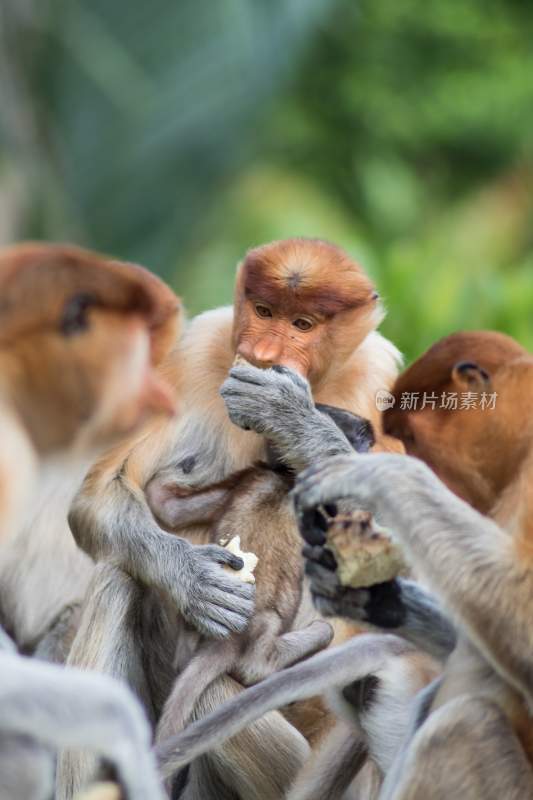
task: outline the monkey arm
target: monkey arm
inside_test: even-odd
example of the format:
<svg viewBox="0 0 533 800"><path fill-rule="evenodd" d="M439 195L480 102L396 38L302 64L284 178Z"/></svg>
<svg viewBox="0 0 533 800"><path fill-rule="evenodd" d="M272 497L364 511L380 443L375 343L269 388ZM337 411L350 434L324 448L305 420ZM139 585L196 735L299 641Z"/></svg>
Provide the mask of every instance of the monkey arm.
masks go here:
<svg viewBox="0 0 533 800"><path fill-rule="evenodd" d="M232 368L221 389L221 394L225 402L230 419L241 428L251 429L272 441L278 454L285 464L297 472L317 461L335 455L352 453L352 446L346 436L330 416L315 408L309 383L297 373L284 367L275 367L263 370L249 365L240 365Z"/></svg>
<svg viewBox="0 0 533 800"><path fill-rule="evenodd" d="M80 747L87 748L114 764L129 800L162 800L163 794L156 772L155 763L150 750L150 729L139 704L131 693L119 683L99 674L58 667L3 652L0 656L0 701L2 709L0 731L14 735L24 735L54 749L65 747Z"/></svg>
<svg viewBox="0 0 533 800"><path fill-rule="evenodd" d="M112 559L127 573L143 584L163 590L172 600L183 617L205 635L219 637L244 630L253 611L253 586L230 576L221 566L228 565L235 569L242 568L242 560L217 545L194 546L187 541L161 529L151 513L141 488L132 484L124 474L117 474L108 482L95 487L94 482L103 478L90 474L75 499L69 515L69 523L78 545L94 559Z"/></svg>
<svg viewBox="0 0 533 800"><path fill-rule="evenodd" d="M206 487L195 489L184 489L183 485L176 479L169 478L165 472L156 474L147 485L145 491L146 501L153 515L167 528L175 532L193 525L210 525L219 517L226 507L231 494L246 470L242 470L233 474L224 480Z"/></svg>
<svg viewBox="0 0 533 800"><path fill-rule="evenodd" d="M533 600L533 570L518 554L513 539L489 519L481 515L449 491L424 463L409 457L384 454L340 457L308 470L297 483L294 498L298 516L318 505L349 497L356 505L374 513L399 539L408 560L442 598L467 631L470 638L501 675L533 702L533 674L530 666L533 638L530 617Z"/></svg>

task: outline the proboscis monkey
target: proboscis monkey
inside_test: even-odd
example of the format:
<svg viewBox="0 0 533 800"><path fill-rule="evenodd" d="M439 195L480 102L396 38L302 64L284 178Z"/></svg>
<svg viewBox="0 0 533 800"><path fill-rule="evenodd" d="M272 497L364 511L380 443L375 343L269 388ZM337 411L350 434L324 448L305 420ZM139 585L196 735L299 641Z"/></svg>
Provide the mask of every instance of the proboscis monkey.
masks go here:
<svg viewBox="0 0 533 800"><path fill-rule="evenodd" d="M385 782L383 798L464 797L525 798L533 793L533 749L530 612L533 595L533 569L530 562L533 449L533 425L527 402L533 391L533 358L511 339L488 332L456 334L439 343L417 362L416 368L398 389L419 384L424 361L433 368L424 374L433 387L477 396L476 406L439 411L433 422L428 408L400 422L396 413L390 423L420 456L427 457L443 480L455 491L454 495L421 461L379 455L363 460L334 460L322 470L303 477L296 499L299 509L349 496L393 526L408 556L454 616L459 632L458 645L447 662L442 679L423 695L413 726L413 736L400 753ZM483 404L482 396L495 398Z"/></svg>
<svg viewBox="0 0 533 800"><path fill-rule="evenodd" d="M0 427L3 433L0 460L0 550L18 549L22 572L34 567L18 536L35 498L53 470L68 508L69 478L120 437L130 433L155 412L167 415L174 410L173 396L153 369L174 339L179 318L179 300L162 282L141 268L107 259L76 247L33 243L0 250ZM112 764L129 800L151 800L162 795L149 748L149 728L143 712L126 688L106 677L60 668L18 656L12 642L2 633L0 648L1 719L0 724L0 794L13 800L45 800L53 793L54 751L67 745L86 746Z"/></svg>
<svg viewBox="0 0 533 800"><path fill-rule="evenodd" d="M174 401L154 372L143 384L144 402L138 402L131 375L143 382L145 376L135 371L147 352L157 365L175 342L179 308L175 294L151 273L137 266L112 260L72 246L29 242L0 250L0 422L3 446L0 456L3 531L16 531L0 549L0 620L23 652L33 652L39 639L49 639L51 660L56 660L56 628L63 632L69 625L74 600L80 602L94 565L75 545L66 521L70 501L95 456L101 454L105 446L132 432L140 421L139 408L147 415L149 403L172 405ZM28 475L45 456L46 460L39 470L39 480L28 503ZM16 462L10 455L16 447ZM14 480L16 469L21 479Z"/></svg>
<svg viewBox="0 0 533 800"><path fill-rule="evenodd" d="M532 441L529 420L520 412L519 397L527 397L531 386L531 358L516 342L498 333L475 332L451 335L434 346L398 380L394 390L397 406L386 414L385 430L401 438L408 450L429 461L437 473L454 490L516 535L519 550L527 534L527 511ZM502 553L502 533L439 486L431 507L426 479L421 484L422 500L416 488L416 479L428 474L417 461L394 459L388 480L365 481L364 492L385 497L391 509L383 521L395 531L398 524L403 539L412 528L421 533L408 552L409 556L418 547L413 563L433 586L440 588L445 578L450 595L456 592L457 601L445 603L463 620L462 595L465 590L472 604L477 597L482 618L488 629L492 605L485 611L484 569L487 579ZM216 742L220 746L220 735L232 735L263 711L327 685L343 686L343 658L351 658L352 678L363 678L359 691L366 686L363 708L367 732L380 727L394 733L390 710L398 703L416 672L401 672L378 651L374 666L364 678L371 654L360 651L365 642L356 640L337 653L321 655L264 682L215 714L188 729L183 736L161 747L162 758L171 764L174 744L174 768L183 764ZM439 607L437 600L414 583L401 580L363 590L344 590L326 575L335 573L313 562L311 574L315 596L326 613L338 613L398 631L439 658L447 658L456 643L456 632ZM458 645L447 667L443 685L460 693L467 682L469 691L496 696L528 748L527 729L523 710L486 663L494 660L486 654L491 643L482 639L481 655L471 652L469 620ZM485 756L491 759L496 748L507 739L508 723L490 739L491 726L500 726L493 708L483 713L475 701L472 719L485 721L475 743L488 734L488 744L473 760L470 748L457 775L441 759L443 787L434 788L434 775L417 766L431 783L421 785L418 796L454 796L454 784L445 781L449 775L464 789L470 786L473 798L481 795L478 765ZM421 399L424 391L444 401L451 395L459 395L458 407L434 408L430 404L416 412L401 410L401 394L417 393ZM324 782L325 771L293 797L333 796ZM494 603L502 603L494 636L505 626L501 615L511 617L516 587L504 598L498 593ZM327 502L343 496L342 469L333 462ZM373 743L373 754L388 771L394 756L394 747L386 754L388 735ZM491 773L489 784L496 786L494 796L512 796L508 770L504 769L495 781ZM452 515L461 507L465 512L465 525L456 521L454 535L440 516L448 504ZM510 731L511 766L517 769L517 798L524 789L520 768L520 751L513 750L514 734ZM463 531L472 531L467 518L479 520L480 550L472 536L464 547ZM422 693L417 714L422 719L432 706L433 690ZM430 539L452 537L436 551L424 539L426 522ZM496 563L485 564L484 541L488 550L496 546ZM314 506L304 496L302 519L308 522ZM461 394L477 399L478 408L461 407ZM441 520L442 533L435 533L432 512ZM516 582L526 560L515 560ZM461 587L462 558L465 562L466 587ZM404 467L415 472L409 480L401 478ZM440 566L423 567L432 554ZM410 515L410 528L402 517L401 504ZM407 720L398 719L396 727L405 733ZM439 692L435 704L441 703L448 696ZM387 791L391 791L398 774L394 772ZM356 465L364 478L363 458ZM453 551L456 540L460 546L454 562ZM427 758L427 741L419 752ZM486 538L489 532L498 532L497 539ZM480 569L481 584L476 583L476 570ZM460 720L456 731L467 730ZM499 405L489 407L493 395ZM378 500L372 502L371 510L378 508ZM468 779L469 758L473 775ZM359 502L362 496L351 487ZM316 548L319 540L309 539ZM507 570L503 561L497 568Z"/></svg>
<svg viewBox="0 0 533 800"><path fill-rule="evenodd" d="M494 401L487 390L476 386L476 364L487 374L492 374L508 362L528 354L517 342L502 333L488 331L471 331L452 334L437 342L399 376L391 392L395 402L384 414L383 422L385 431L402 442L407 453L424 461L451 490L483 514L494 516L498 507L501 485L493 476L488 480L482 469L478 470L477 457L463 433L473 418L473 403L487 405ZM372 624L380 628L393 630L439 658L446 657L455 645L455 634L452 624L443 614L436 599L415 582L399 579L362 590L340 589L333 571L324 569L320 561L319 547L325 540L319 530L310 531L308 525L303 534L314 547L316 560L308 563L307 568L316 604L322 613L343 616Z"/></svg>
<svg viewBox="0 0 533 800"><path fill-rule="evenodd" d="M240 430L231 423L219 392L237 353L258 367L287 366L309 379L315 400L347 409L372 421L379 444L385 442L374 396L379 389L390 387L397 373L398 352L374 330L384 316L372 283L357 264L338 247L318 240L292 239L259 247L249 252L238 272L234 308L208 312L192 321L166 372L174 374L182 408L177 423L156 425L138 446L120 447L90 472L70 514L71 527L80 546L96 559L113 558L115 563L99 566L71 655L71 662L120 676L134 687L157 719L176 673L172 667L179 632L176 610L203 635L220 638L243 630L252 611L251 591L245 584L228 599L232 578L214 588L205 565L182 576L182 540L166 532L152 515L145 493L148 484L173 485L173 520L181 519L182 528L172 530L192 542L210 542L210 525L194 524L201 515L206 489L265 457L265 438L255 432ZM80 772L87 769L67 759L60 780L76 786ZM339 452L333 441L341 437L345 447L350 447L331 419L332 447L320 439L322 453ZM288 458L295 470L309 463L309 454L294 452ZM125 639L129 642L131 658L118 662L116 655ZM272 405L275 396L263 393L263 406ZM143 613L133 618L127 609L143 607ZM103 635L111 645L103 651L98 641ZM214 553L212 544L205 544L205 552ZM305 380L304 402L310 402ZM130 578L121 577L117 563ZM184 586L188 591L186 603L183 596ZM277 773L269 764L270 775Z"/></svg>

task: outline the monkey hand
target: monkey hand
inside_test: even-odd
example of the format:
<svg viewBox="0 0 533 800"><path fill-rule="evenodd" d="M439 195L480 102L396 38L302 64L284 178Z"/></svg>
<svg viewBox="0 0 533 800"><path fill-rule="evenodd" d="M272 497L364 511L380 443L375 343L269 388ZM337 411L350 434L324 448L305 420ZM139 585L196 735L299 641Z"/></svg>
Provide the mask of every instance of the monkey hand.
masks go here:
<svg viewBox="0 0 533 800"><path fill-rule="evenodd" d="M267 369L261 369L248 365L239 365L232 368L227 379L222 386L221 393L226 405L230 419L241 428L250 429L265 436L273 443L285 463L297 471L304 468L318 458L324 458L342 452L351 452L351 447L346 437L330 417L316 409L309 384L305 378L285 367L277 366Z"/></svg>
<svg viewBox="0 0 533 800"><path fill-rule="evenodd" d="M186 620L204 635L216 638L224 638L235 632L239 633L245 630L254 610L255 587L230 575L222 568L226 565L235 570L243 569L243 561L228 550L217 545L189 545L182 561L182 568L176 577L173 594L181 613Z"/></svg>
<svg viewBox="0 0 533 800"><path fill-rule="evenodd" d="M323 515L313 508L298 519L300 532L306 543L301 551L306 561L305 572L309 579L313 602L318 611L325 616L339 616L370 624L385 629L399 627L405 622L406 611L402 599L401 587L397 579L363 588L344 587L340 584L335 556L325 545L327 528Z"/></svg>
<svg viewBox="0 0 533 800"><path fill-rule="evenodd" d="M297 373L284 367L275 366L268 369L260 369L251 365L244 364L232 367L227 378L222 387L220 392L225 402L230 419L241 428L251 429L261 434L275 436L278 430L294 423L296 417L303 412L314 412L314 404L308 382Z"/></svg>
<svg viewBox="0 0 533 800"><path fill-rule="evenodd" d="M303 551L306 561L305 571L310 581L310 588L314 605L323 616L339 616L385 629L397 628L404 624L406 617L406 610L402 600L401 586L396 579L364 588L357 589L340 585L336 572L331 567L329 559L332 555L329 550L316 546L305 545Z"/></svg>
<svg viewBox="0 0 533 800"><path fill-rule="evenodd" d="M356 509L363 509L375 515L388 527L395 532L401 533L402 526L398 524L398 515L413 508L413 497L419 495L422 487L430 488L438 481L425 464L411 457L393 454L354 454L327 459L309 468L299 476L292 494L298 520L304 520L317 506L330 505L342 499L350 500Z"/></svg>

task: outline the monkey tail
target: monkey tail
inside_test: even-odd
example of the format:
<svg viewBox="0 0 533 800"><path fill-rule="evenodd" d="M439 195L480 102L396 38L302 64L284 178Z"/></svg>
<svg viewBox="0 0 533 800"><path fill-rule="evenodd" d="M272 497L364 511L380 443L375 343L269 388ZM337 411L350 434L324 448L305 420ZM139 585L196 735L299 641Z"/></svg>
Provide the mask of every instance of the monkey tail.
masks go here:
<svg viewBox="0 0 533 800"><path fill-rule="evenodd" d="M248 725L231 738L225 736L207 753L192 762L187 800L217 800L226 796L221 789L225 788L232 800L239 797L249 800L278 800L286 795L296 776L309 757L310 749L306 739L277 711L271 711ZM194 711L195 719L206 719L227 701L240 697L246 691L240 684L228 675L224 675L214 681L202 695ZM215 793L208 791L209 784L216 787Z"/></svg>
<svg viewBox="0 0 533 800"><path fill-rule="evenodd" d="M247 689L222 705L213 712L192 724L179 734L158 743L155 749L162 776L167 777L195 759L236 734L269 711L276 709L288 703L314 696L333 686L344 686L378 670L391 658L413 650L413 646L398 637L388 634L363 634L341 646L320 653L294 666L276 673L265 680Z"/></svg>

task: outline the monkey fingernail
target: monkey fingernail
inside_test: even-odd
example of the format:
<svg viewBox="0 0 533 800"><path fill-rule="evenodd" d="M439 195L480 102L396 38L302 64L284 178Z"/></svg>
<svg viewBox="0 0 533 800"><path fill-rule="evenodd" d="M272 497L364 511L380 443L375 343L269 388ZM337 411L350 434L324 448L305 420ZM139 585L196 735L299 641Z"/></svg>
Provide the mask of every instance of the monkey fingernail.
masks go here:
<svg viewBox="0 0 533 800"><path fill-rule="evenodd" d="M240 536L235 536L224 548L238 557L238 561L241 562L241 566L233 569L233 574L241 579L244 583L255 583L255 577L253 573L258 562L258 557L253 553L247 553L240 550Z"/></svg>

